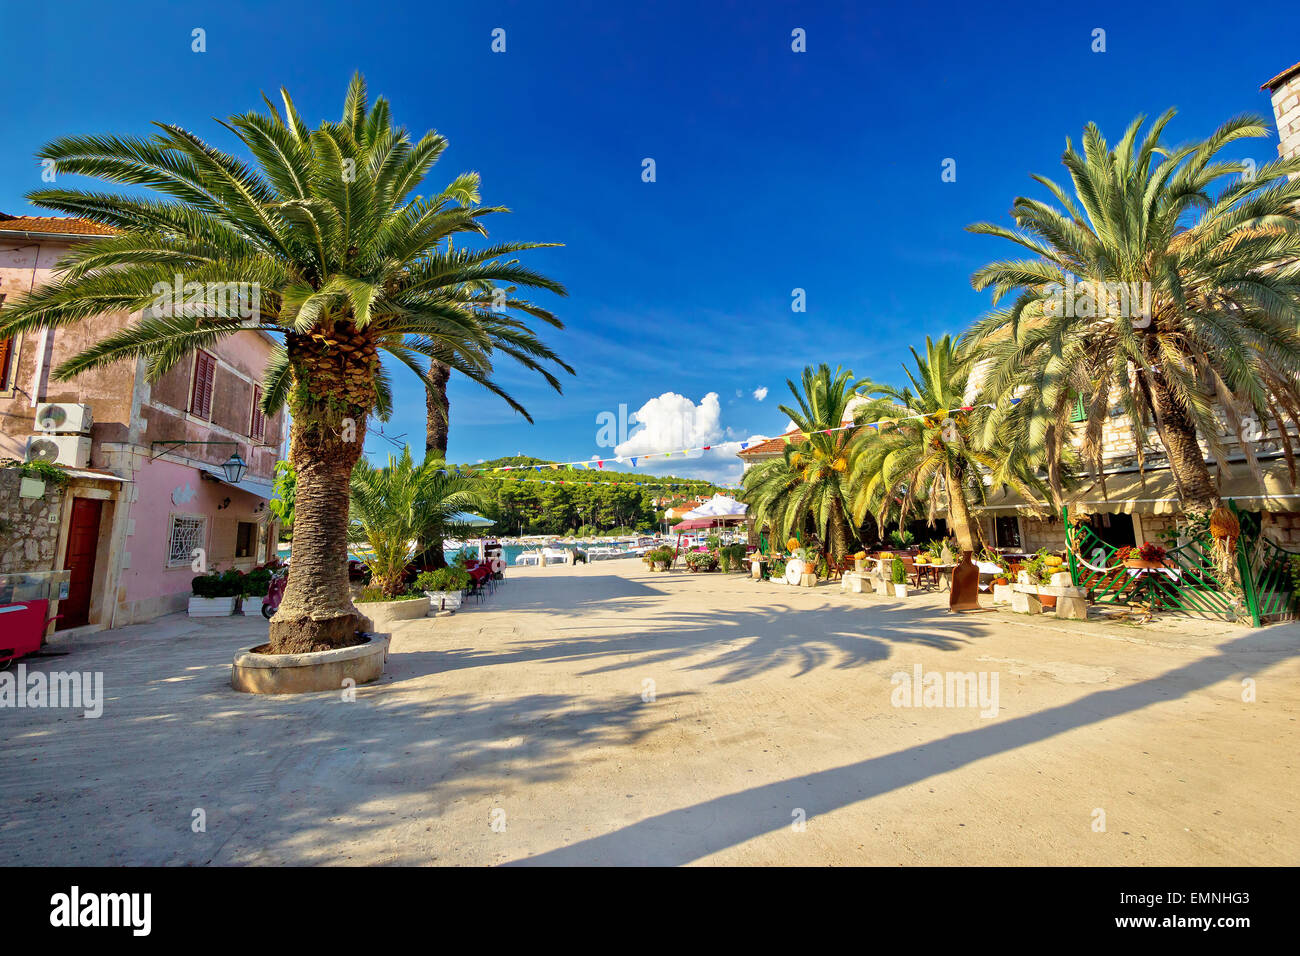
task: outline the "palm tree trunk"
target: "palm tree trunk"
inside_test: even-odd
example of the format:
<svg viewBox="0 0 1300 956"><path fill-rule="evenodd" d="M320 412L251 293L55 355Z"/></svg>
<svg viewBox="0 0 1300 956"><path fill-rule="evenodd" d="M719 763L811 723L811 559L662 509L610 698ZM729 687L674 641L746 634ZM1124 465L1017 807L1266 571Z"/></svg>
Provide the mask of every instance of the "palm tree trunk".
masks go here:
<svg viewBox="0 0 1300 956"><path fill-rule="evenodd" d="M429 375L430 380L436 388L426 388L426 458L433 457L445 460L448 446L449 420L449 400L447 394L447 386L451 370L448 366L436 360L432 360Z"/></svg>
<svg viewBox="0 0 1300 956"><path fill-rule="evenodd" d="M957 536L959 551L977 551L978 531L972 522L963 482L959 476L954 476L950 467L945 467L945 476L949 503L948 512L953 533Z"/></svg>
<svg viewBox="0 0 1300 956"><path fill-rule="evenodd" d="M451 370L448 366L436 360L431 360L429 378L435 387L426 389L426 459L435 458L445 461L447 452L449 429L449 400L447 394L447 386ZM421 547L414 560L417 567L435 569L447 567L444 552L444 540L441 534L433 534Z"/></svg>
<svg viewBox="0 0 1300 956"><path fill-rule="evenodd" d="M1220 504L1220 499L1197 438L1197 430L1191 417L1163 380L1153 375L1150 382L1150 394L1157 421L1157 431L1165 449L1171 473L1174 478L1183 507L1186 511L1211 512Z"/></svg>
<svg viewBox="0 0 1300 956"><path fill-rule="evenodd" d="M833 504L829 521L829 530L831 558L834 563L838 564L848 552L850 531L847 520L838 504Z"/></svg>
<svg viewBox="0 0 1300 956"><path fill-rule="evenodd" d="M377 358L369 337L341 321L328 336L289 334L288 348L295 380L289 401L292 420L290 459L296 470L295 536L285 596L270 625L270 653L301 653L355 644L357 632L371 629L371 622L352 605L348 575L348 529L351 472L363 451L367 417L374 404L373 374Z"/></svg>

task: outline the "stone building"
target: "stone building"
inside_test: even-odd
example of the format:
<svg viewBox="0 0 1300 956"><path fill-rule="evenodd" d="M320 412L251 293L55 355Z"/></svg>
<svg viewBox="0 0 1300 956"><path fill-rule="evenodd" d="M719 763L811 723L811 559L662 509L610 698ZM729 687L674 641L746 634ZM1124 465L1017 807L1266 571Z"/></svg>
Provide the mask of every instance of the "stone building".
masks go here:
<svg viewBox="0 0 1300 956"><path fill-rule="evenodd" d="M60 363L129 321L127 314L105 314L55 330L43 330L0 343L0 460L48 459L62 466L68 480L62 488L48 485L37 499L21 496L21 477L13 466L0 471L0 573L71 569L70 596L59 604L56 629L117 627L182 609L189 597L196 550L208 566L249 568L275 554L278 529L268 505L285 430L284 413L265 420L257 406L264 369L274 342L258 330L243 331L187 358L153 384L146 381L144 360L125 361L60 382L52 374ZM113 231L90 222L70 218L0 216L0 303L52 280L58 262L75 243L91 242ZM234 483L222 465L235 455L247 464L244 474Z"/></svg>
<svg viewBox="0 0 1300 956"><path fill-rule="evenodd" d="M1104 480L1071 492L1072 510L1085 513L1096 535L1115 546L1160 542L1160 534L1174 526L1181 508L1177 490L1154 429L1149 429L1143 467L1139 469L1136 435L1132 421L1115 407L1102 433ZM1240 511L1256 515L1270 538L1289 549L1300 549L1300 488L1292 486L1279 435L1256 422L1252 447L1259 465L1259 480L1253 475L1223 408L1218 413L1220 440L1227 453L1223 462L1215 462L1204 439L1200 442L1222 498L1233 502ZM1031 551L1045 547L1056 551L1064 547L1064 532L1058 516L1038 517L1013 495L993 492L988 506L978 510L989 542ZM1300 66L1299 62L1267 82L1262 88L1270 92L1279 134L1279 155L1300 156ZM1081 423L1086 417L1081 400L1072 418ZM1071 438L1076 448L1082 446L1082 424Z"/></svg>
<svg viewBox="0 0 1300 956"><path fill-rule="evenodd" d="M1110 417L1103 427L1103 480L1072 489L1068 496L1073 514L1085 514L1087 522L1101 539L1115 546L1159 542L1161 533L1173 527L1181 510L1178 493L1154 429L1150 429L1141 468L1133 424L1120 408L1112 408ZM1252 447L1259 466L1259 480L1252 473L1224 410L1219 409L1220 440L1227 453L1223 462L1214 462L1203 439L1202 447L1223 499L1233 501L1240 511L1256 515L1270 539L1291 550L1300 550L1300 487L1293 486L1282 452L1281 436L1257 426ZM1042 547L1058 552L1065 547L1064 528L1059 515L1049 514L1003 489L989 489L987 505L973 509L987 541L994 546L1032 552ZM1279 155L1300 156L1300 66L1300 62L1263 84L1270 95L1279 133ZM798 431L746 447L738 453L746 468L782 454L788 439L799 441ZM1076 448L1082 447L1085 412L1081 397L1072 417L1078 425L1071 439ZM981 376L977 367L968 386L967 401L973 401ZM941 518L933 533L936 538L947 531ZM1300 448L1300 436L1292 435L1292 444Z"/></svg>

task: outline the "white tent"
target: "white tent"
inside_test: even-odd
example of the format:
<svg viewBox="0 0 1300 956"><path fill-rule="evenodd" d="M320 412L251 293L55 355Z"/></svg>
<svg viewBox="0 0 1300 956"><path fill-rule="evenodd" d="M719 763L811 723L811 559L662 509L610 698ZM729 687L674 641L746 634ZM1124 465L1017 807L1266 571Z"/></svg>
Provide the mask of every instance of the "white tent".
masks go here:
<svg viewBox="0 0 1300 956"><path fill-rule="evenodd" d="M492 520L472 513L464 512L455 512L446 519L446 523L452 525L487 526L494 524Z"/></svg>
<svg viewBox="0 0 1300 956"><path fill-rule="evenodd" d="M737 517L744 516L747 511L747 505L727 496L717 493L713 497L697 508L683 515L684 520L700 518Z"/></svg>

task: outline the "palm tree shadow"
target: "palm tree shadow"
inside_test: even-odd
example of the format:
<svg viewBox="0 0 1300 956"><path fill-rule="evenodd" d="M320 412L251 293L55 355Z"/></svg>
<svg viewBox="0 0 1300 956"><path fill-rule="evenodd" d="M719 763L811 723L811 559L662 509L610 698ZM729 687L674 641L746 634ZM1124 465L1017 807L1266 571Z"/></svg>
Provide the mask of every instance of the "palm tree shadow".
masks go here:
<svg viewBox="0 0 1300 956"><path fill-rule="evenodd" d="M588 627L578 639L561 636L528 637L488 650L471 645L433 650L403 649L396 677L475 667L544 662L589 662L591 666L580 673L590 675L672 664L679 659L698 658L682 665L687 671L721 671L715 682L732 683L792 665L800 677L822 666L846 669L888 659L897 646L916 645L943 651L957 650L985 632L977 618L949 614L945 609L926 605L873 603L796 609L783 605L730 610L715 609L659 613L635 628L593 635Z"/></svg>
<svg viewBox="0 0 1300 956"><path fill-rule="evenodd" d="M619 830L520 860L506 865L681 865L788 826L793 808L803 807L810 818L896 790L992 756L1185 695L1238 675L1250 674L1297 655L1293 640L1281 646L1266 632L1256 631L1223 645L1214 656L1199 660L1135 684L1095 692L1074 702L847 765L741 791L647 818ZM1249 665L1233 658L1250 652Z"/></svg>

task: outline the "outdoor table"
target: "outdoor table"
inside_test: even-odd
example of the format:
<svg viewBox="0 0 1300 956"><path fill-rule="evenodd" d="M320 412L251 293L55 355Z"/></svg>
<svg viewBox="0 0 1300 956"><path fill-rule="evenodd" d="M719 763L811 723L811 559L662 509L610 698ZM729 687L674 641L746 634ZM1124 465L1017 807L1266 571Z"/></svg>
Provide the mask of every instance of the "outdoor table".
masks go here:
<svg viewBox="0 0 1300 956"><path fill-rule="evenodd" d="M1132 567L1125 565L1125 574L1135 579L1133 593L1134 597L1146 596L1149 607L1153 610L1166 609L1172 606L1167 600L1168 592L1162 579L1167 577L1176 587L1182 576L1181 569L1168 567Z"/></svg>
<svg viewBox="0 0 1300 956"><path fill-rule="evenodd" d="M928 563L914 565L918 572L918 585L924 577L929 580L936 590L946 580L951 590L951 572L957 566L955 563L949 564Z"/></svg>

